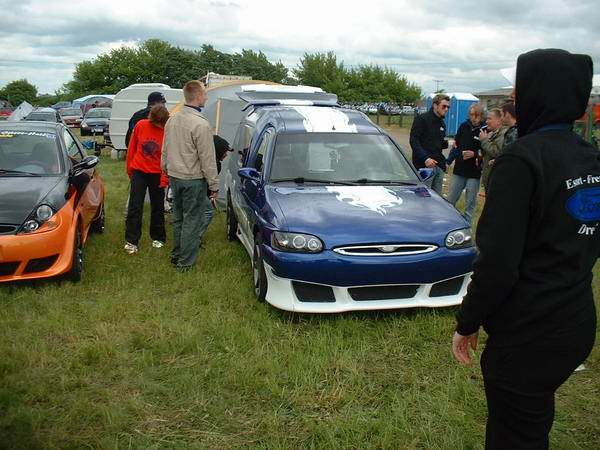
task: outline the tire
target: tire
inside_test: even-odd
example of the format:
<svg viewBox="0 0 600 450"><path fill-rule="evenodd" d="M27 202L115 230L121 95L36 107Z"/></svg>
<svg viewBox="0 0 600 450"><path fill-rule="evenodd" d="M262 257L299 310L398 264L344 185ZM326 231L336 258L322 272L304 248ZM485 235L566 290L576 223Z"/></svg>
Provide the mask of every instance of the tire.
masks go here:
<svg viewBox="0 0 600 450"><path fill-rule="evenodd" d="M81 231L80 224L78 221L76 228L73 251L71 268L66 275L67 279L73 282L78 282L81 280L84 268L84 263L83 246L81 236Z"/></svg>
<svg viewBox="0 0 600 450"><path fill-rule="evenodd" d="M253 278L256 298L260 303L265 301L268 286L262 253L261 249L262 239L260 233L257 233L254 240L254 246L252 262Z"/></svg>
<svg viewBox="0 0 600 450"><path fill-rule="evenodd" d="M237 240L237 235L238 223L234 213L233 208L230 197L230 195L227 196L226 215L226 235L228 241L232 242Z"/></svg>
<svg viewBox="0 0 600 450"><path fill-rule="evenodd" d="M104 202L103 202L100 207L100 213L96 219L94 219L90 225L90 231L100 234L104 232L105 226L105 209Z"/></svg>

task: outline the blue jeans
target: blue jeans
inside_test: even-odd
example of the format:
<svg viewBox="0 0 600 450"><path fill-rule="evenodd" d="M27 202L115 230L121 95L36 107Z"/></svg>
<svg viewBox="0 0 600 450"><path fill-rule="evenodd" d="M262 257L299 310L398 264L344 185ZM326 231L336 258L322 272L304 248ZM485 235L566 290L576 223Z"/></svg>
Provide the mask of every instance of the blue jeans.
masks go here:
<svg viewBox="0 0 600 450"><path fill-rule="evenodd" d="M464 215L467 220L471 223L476 204L478 192L479 192L480 180L479 178L469 178L454 174L453 173L451 180L447 200L455 206L461 195L463 190L466 190L465 197L465 210Z"/></svg>
<svg viewBox="0 0 600 450"><path fill-rule="evenodd" d="M426 182L427 185L441 196L443 189L443 180L445 173L443 170L436 166L433 169L433 173L432 177L428 180Z"/></svg>
<svg viewBox="0 0 600 450"><path fill-rule="evenodd" d="M201 243L203 236L207 230L210 223L214 215L214 211L209 197L206 197L203 207L203 211L201 221L200 233Z"/></svg>

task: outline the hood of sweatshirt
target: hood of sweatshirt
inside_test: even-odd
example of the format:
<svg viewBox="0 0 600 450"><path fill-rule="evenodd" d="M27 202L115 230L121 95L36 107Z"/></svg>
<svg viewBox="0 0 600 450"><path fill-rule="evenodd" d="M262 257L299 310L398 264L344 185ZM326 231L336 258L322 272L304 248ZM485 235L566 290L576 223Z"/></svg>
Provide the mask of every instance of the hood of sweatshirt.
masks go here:
<svg viewBox="0 0 600 450"><path fill-rule="evenodd" d="M520 138L545 126L556 124L571 123L583 115L587 106L592 86L593 68L592 60L588 55L578 54L572 54L564 50L554 49L538 49L520 55L517 60L516 83L516 109L518 132Z"/></svg>

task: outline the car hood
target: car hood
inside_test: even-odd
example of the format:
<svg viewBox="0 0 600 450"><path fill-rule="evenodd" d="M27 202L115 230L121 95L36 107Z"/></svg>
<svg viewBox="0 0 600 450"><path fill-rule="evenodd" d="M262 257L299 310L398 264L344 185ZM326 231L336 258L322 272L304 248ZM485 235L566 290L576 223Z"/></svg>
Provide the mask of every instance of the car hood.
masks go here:
<svg viewBox="0 0 600 450"><path fill-rule="evenodd" d="M422 185L408 186L307 186L287 187L269 185L266 190L267 201L278 203L283 217L280 223L285 223L287 231L302 232L315 235L322 239L327 249L342 245L388 243L428 243L443 246L448 232L469 226L467 221L458 213L454 207L436 193Z"/></svg>
<svg viewBox="0 0 600 450"><path fill-rule="evenodd" d="M50 195L61 182L65 184L64 177L27 177L7 176L0 176L0 223L15 225L19 225L23 223L38 204L47 199L47 203L58 209L63 206L64 200L64 195L66 191L62 192L62 200L60 195Z"/></svg>

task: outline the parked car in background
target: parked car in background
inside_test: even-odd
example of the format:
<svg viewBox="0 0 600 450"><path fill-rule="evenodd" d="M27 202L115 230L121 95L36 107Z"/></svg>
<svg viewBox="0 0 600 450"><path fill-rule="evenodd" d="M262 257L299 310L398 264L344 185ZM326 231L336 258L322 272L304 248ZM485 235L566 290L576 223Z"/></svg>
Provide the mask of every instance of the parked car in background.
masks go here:
<svg viewBox="0 0 600 450"><path fill-rule="evenodd" d="M19 121L0 123L0 282L4 282L67 275L72 281L78 281L83 274L84 248L90 231L102 232L104 228L104 184L96 168L99 160L96 156L87 156L77 138L61 123Z"/></svg>
<svg viewBox="0 0 600 450"><path fill-rule="evenodd" d="M108 126L111 114L111 108L93 108L86 113L81 123L81 136L94 135L100 135L104 134L105 130Z"/></svg>
<svg viewBox="0 0 600 450"><path fill-rule="evenodd" d="M58 111L63 120L66 125L72 127L80 127L83 119L83 114L79 108L63 108Z"/></svg>
<svg viewBox="0 0 600 450"><path fill-rule="evenodd" d="M64 123L58 111L57 111L52 108L40 108L34 110L26 116L23 120L28 121L40 121L60 123Z"/></svg>
<svg viewBox="0 0 600 450"><path fill-rule="evenodd" d="M14 110L14 108L10 107L0 107L0 120L5 120L11 115Z"/></svg>
<svg viewBox="0 0 600 450"><path fill-rule="evenodd" d="M58 111L59 110L65 108L70 108L72 104L72 102L68 101L63 101L54 104L50 107Z"/></svg>
<svg viewBox="0 0 600 450"><path fill-rule="evenodd" d="M456 209L424 183L431 175L431 169L416 170L395 142L362 113L337 107L325 93L322 100L287 101L245 98L250 104L247 115L240 124L226 170L227 237L231 240L239 239L251 258L256 296L281 309L298 312L327 313L360 310L447 306L459 304L466 292L475 252L469 224Z"/></svg>

